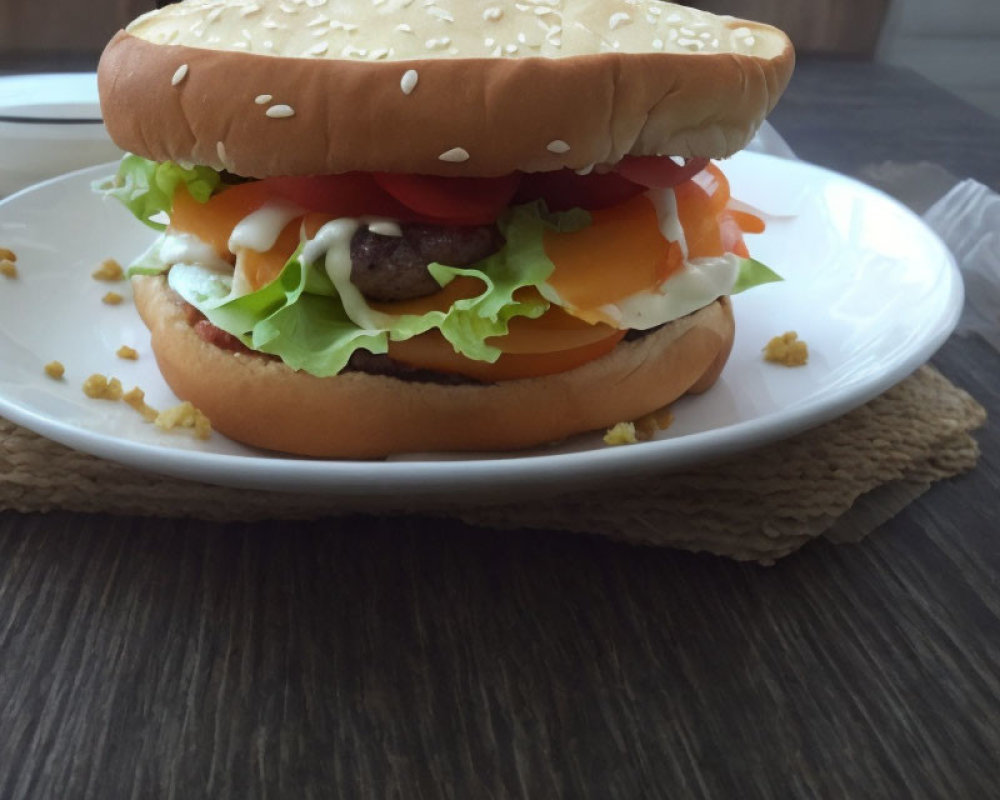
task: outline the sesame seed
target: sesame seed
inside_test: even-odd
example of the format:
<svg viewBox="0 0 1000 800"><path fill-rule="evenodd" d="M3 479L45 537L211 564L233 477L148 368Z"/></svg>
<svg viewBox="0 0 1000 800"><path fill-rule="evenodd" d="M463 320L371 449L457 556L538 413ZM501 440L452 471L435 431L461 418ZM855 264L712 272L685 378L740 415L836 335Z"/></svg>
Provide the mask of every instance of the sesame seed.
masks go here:
<svg viewBox="0 0 1000 800"><path fill-rule="evenodd" d="M394 30L405 33L413 33L413 29L410 25L405 23L401 23L396 26Z"/></svg>
<svg viewBox="0 0 1000 800"><path fill-rule="evenodd" d="M270 118L289 118L295 115L295 111L291 106L286 104L277 104L267 108L266 115Z"/></svg>
<svg viewBox="0 0 1000 800"><path fill-rule="evenodd" d="M400 81L400 88L404 95L410 95L416 87L418 82L419 76L416 70L412 69L408 69L403 75Z"/></svg>
<svg viewBox="0 0 1000 800"><path fill-rule="evenodd" d="M654 39L652 43L654 49L659 50L664 50L664 43L662 39Z"/></svg>
<svg viewBox="0 0 1000 800"><path fill-rule="evenodd" d="M252 4L243 8L240 13L240 17L248 17L259 12L262 8L256 4Z"/></svg>
<svg viewBox="0 0 1000 800"><path fill-rule="evenodd" d="M227 162L227 154L224 142L218 141L216 146L217 154L223 166L226 166Z"/></svg>
<svg viewBox="0 0 1000 800"><path fill-rule="evenodd" d="M178 86L187 76L189 68L187 64L182 64L177 68L172 77L171 82L172 86Z"/></svg>
<svg viewBox="0 0 1000 800"><path fill-rule="evenodd" d="M512 55L518 53L518 46L514 44L508 44L503 47L503 52L508 55Z"/></svg>
<svg viewBox="0 0 1000 800"><path fill-rule="evenodd" d="M595 164L590 164L582 168L575 170L575 174L583 176L590 174L594 170Z"/></svg>
<svg viewBox="0 0 1000 800"><path fill-rule="evenodd" d="M470 158L469 153L463 148L459 147L455 147L439 155L439 160L452 163L458 163L466 161Z"/></svg>
<svg viewBox="0 0 1000 800"><path fill-rule="evenodd" d="M327 51L329 46L327 42L321 42L309 48L307 52L309 55L313 55L317 56L325 54Z"/></svg>
<svg viewBox="0 0 1000 800"><path fill-rule="evenodd" d="M495 21L500 19L503 15L503 11L501 8L493 6L486 9L482 12L483 19L487 21Z"/></svg>
<svg viewBox="0 0 1000 800"><path fill-rule="evenodd" d="M274 97L270 94L261 94L254 98L254 102L258 105L265 105L271 102Z"/></svg>
<svg viewBox="0 0 1000 800"><path fill-rule="evenodd" d="M425 43L425 47L430 50L441 49L447 47L451 41L449 37L442 37L438 38L434 38L428 39Z"/></svg>
<svg viewBox="0 0 1000 800"><path fill-rule="evenodd" d="M378 48L371 51L369 55L371 59L378 60L382 59L388 56L391 52L389 48Z"/></svg>
<svg viewBox="0 0 1000 800"><path fill-rule="evenodd" d="M609 20L609 27L611 30L615 30L620 27L631 22L631 16L626 12L617 12L610 15Z"/></svg>
<svg viewBox="0 0 1000 800"><path fill-rule="evenodd" d="M556 154L562 154L568 152L570 148L569 144L563 140L559 139L555 139L548 143L547 150Z"/></svg>
<svg viewBox="0 0 1000 800"><path fill-rule="evenodd" d="M427 13L445 22L454 22L454 18L452 14L444 9L434 6L427 7Z"/></svg>
<svg viewBox="0 0 1000 800"><path fill-rule="evenodd" d="M326 15L320 14L305 25L310 28L325 25L331 21Z"/></svg>
<svg viewBox="0 0 1000 800"><path fill-rule="evenodd" d="M747 36L744 40L744 44L751 47L755 45L756 40L754 36Z"/></svg>

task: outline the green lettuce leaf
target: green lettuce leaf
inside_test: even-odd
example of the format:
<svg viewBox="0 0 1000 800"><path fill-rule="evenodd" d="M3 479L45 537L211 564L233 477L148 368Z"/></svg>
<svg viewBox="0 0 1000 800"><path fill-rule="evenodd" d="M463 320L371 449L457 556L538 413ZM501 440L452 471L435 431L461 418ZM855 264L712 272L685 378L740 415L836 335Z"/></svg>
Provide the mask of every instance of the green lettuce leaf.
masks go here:
<svg viewBox="0 0 1000 800"><path fill-rule="evenodd" d="M154 162L129 153L122 160L115 176L93 183L93 189L106 196L111 196L123 203L137 219L150 227L162 231L166 225L152 219L162 212L168 213L172 207L174 194L179 186L183 185L195 200L205 204L222 182L218 172L208 167L198 166L187 168L173 162Z"/></svg>
<svg viewBox="0 0 1000 800"><path fill-rule="evenodd" d="M754 287L770 283L783 281L783 278L767 266L762 263L751 258L740 259L740 265L737 279L729 295L735 295Z"/></svg>
<svg viewBox="0 0 1000 800"><path fill-rule="evenodd" d="M507 334L509 320L517 316L536 318L548 310L549 303L534 295L526 299L514 299L517 290L543 283L555 268L544 252L541 238L546 228L571 229L589 223L589 214L550 215L540 203L513 208L500 224L508 244L504 249L471 268L457 268L435 263L428 269L442 287L459 275L472 277L483 283L483 291L475 297L459 300L446 311L433 311L420 315L386 315L369 308L360 293L346 301L339 296L322 263L302 264L301 246L274 281L249 294L233 296L233 276L191 264L174 264L167 277L172 288L218 327L234 335L253 349L279 356L288 365L323 378L341 372L356 349L385 354L390 340L404 340L436 328L463 356L493 363L501 353L484 340ZM377 328L362 328L353 320L374 318L386 323Z"/></svg>

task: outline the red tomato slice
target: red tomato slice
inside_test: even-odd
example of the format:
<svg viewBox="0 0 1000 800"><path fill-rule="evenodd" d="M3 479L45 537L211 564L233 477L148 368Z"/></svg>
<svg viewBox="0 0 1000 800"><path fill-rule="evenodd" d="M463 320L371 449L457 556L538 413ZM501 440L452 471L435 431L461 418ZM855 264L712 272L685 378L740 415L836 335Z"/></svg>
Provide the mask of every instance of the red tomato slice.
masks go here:
<svg viewBox="0 0 1000 800"><path fill-rule="evenodd" d="M493 223L509 204L521 179L520 172L494 178L464 177L449 177L393 173L372 173L373 179L384 191L406 206L419 214L447 224L460 225L479 225Z"/></svg>
<svg viewBox="0 0 1000 800"><path fill-rule="evenodd" d="M676 163L669 156L625 156L614 169L618 174L632 182L650 188L671 188L691 178L705 169L709 163L708 159L700 158L688 159L683 166Z"/></svg>
<svg viewBox="0 0 1000 800"><path fill-rule="evenodd" d="M542 198L550 211L563 211L575 208L590 210L604 209L620 204L645 191L646 187L633 182L615 172L580 174L566 168L554 171L524 174L514 200L518 203L528 202Z"/></svg>
<svg viewBox="0 0 1000 800"><path fill-rule="evenodd" d="M405 220L415 220L419 216L384 191L369 173L345 173L340 175L275 177L235 187L226 191L237 191L246 186L256 186L258 191L266 192L270 198L280 198L299 205L308 211L322 212L335 217L373 215Z"/></svg>

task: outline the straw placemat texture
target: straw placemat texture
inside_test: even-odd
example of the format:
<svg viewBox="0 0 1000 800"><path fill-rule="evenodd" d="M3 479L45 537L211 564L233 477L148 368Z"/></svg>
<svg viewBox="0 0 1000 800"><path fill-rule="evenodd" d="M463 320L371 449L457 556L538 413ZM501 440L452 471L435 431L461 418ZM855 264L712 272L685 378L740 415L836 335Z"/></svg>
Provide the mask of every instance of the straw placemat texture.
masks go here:
<svg viewBox="0 0 1000 800"><path fill-rule="evenodd" d="M973 468L980 452L969 432L985 423L985 411L977 402L927 365L895 387L857 410L814 430L740 456L701 467L549 497L500 504L420 506L420 514L453 516L479 527L545 529L605 536L637 544L677 547L767 563L788 554L822 534L835 541L859 541L936 482ZM315 495L256 492L201 484L145 473L68 449L0 418L0 509L27 511L63 510L161 516L187 516L211 520L308 519L373 511L373 504ZM408 513L413 508L380 500L377 509L379 514Z"/></svg>

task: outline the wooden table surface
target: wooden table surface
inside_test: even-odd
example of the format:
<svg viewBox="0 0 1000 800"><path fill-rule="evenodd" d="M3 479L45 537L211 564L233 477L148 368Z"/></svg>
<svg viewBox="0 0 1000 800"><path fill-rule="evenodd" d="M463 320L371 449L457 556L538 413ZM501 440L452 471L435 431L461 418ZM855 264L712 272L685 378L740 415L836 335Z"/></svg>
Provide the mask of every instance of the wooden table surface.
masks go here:
<svg viewBox="0 0 1000 800"><path fill-rule="evenodd" d="M984 456L974 473L936 486L861 545L815 544L769 568L539 531L497 533L417 518L242 525L77 515L0 513L0 797L5 798L662 798L986 798L1000 791L1000 525L1000 436L993 422L979 434ZM884 159L938 161L956 174L1000 185L1000 124L907 72L866 63L806 61L773 120L804 158L851 173ZM933 362L1000 419L1000 356L979 339L951 340Z"/></svg>

